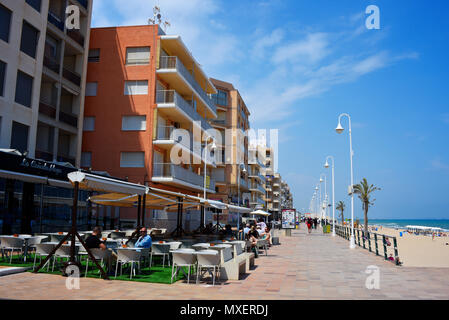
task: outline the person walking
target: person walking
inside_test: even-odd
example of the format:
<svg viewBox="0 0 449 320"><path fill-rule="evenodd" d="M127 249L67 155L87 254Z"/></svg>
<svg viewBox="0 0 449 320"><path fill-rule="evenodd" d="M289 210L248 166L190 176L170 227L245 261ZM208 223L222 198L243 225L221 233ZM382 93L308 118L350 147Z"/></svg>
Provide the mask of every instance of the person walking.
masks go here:
<svg viewBox="0 0 449 320"><path fill-rule="evenodd" d="M310 218L309 217L306 221L306 223L308 230L309 235L311 232L312 226L312 222Z"/></svg>

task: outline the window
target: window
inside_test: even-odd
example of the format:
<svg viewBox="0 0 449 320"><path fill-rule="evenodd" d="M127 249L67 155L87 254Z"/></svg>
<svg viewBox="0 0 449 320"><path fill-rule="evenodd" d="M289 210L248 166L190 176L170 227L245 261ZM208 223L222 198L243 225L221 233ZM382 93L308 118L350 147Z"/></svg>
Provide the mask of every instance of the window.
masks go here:
<svg viewBox="0 0 449 320"><path fill-rule="evenodd" d="M24 73L19 70L17 74L16 88L15 97L15 102L16 102L27 107L31 107L32 95L33 79L34 78Z"/></svg>
<svg viewBox="0 0 449 320"><path fill-rule="evenodd" d="M95 129L95 117L84 117L83 131L87 131L87 132L96 130Z"/></svg>
<svg viewBox="0 0 449 320"><path fill-rule="evenodd" d="M97 91L98 83L96 82L90 82L86 83L86 91L85 96L97 96Z"/></svg>
<svg viewBox="0 0 449 320"><path fill-rule="evenodd" d="M127 168L125 167L132 168L143 168L144 166L144 152L121 152L120 159L120 167Z"/></svg>
<svg viewBox="0 0 449 320"><path fill-rule="evenodd" d="M11 137L11 143L10 148L19 150L21 152L27 151L28 149L28 135L29 127L20 123L13 121Z"/></svg>
<svg viewBox="0 0 449 320"><path fill-rule="evenodd" d="M4 96L4 88L6 73L6 63L0 60L0 96Z"/></svg>
<svg viewBox="0 0 449 320"><path fill-rule="evenodd" d="M125 90L124 94L127 95L147 95L148 93L148 80L145 80L141 81L125 81Z"/></svg>
<svg viewBox="0 0 449 320"><path fill-rule="evenodd" d="M100 49L90 49L89 52L88 58L88 62L99 62L100 60Z"/></svg>
<svg viewBox="0 0 449 320"><path fill-rule="evenodd" d="M22 29L21 46L20 50L33 58L37 57L36 56L37 47L39 35L39 31L30 24L25 21L23 23Z"/></svg>
<svg viewBox="0 0 449 320"><path fill-rule="evenodd" d="M9 38L11 21L12 12L8 9L0 4L0 39L1 39L6 42L9 42Z"/></svg>
<svg viewBox="0 0 449 320"><path fill-rule="evenodd" d="M133 48L127 48L126 53L126 64L129 65L144 65L149 64L150 58L150 48L148 47L137 47Z"/></svg>
<svg viewBox="0 0 449 320"><path fill-rule="evenodd" d="M90 168L92 165L92 152L82 152L81 157L81 167L86 167Z"/></svg>
<svg viewBox="0 0 449 320"><path fill-rule="evenodd" d="M41 10L41 0L26 0L26 4L27 3L37 11L40 12Z"/></svg>
<svg viewBox="0 0 449 320"><path fill-rule="evenodd" d="M146 129L146 116L123 116L122 119L122 130L125 131L145 131Z"/></svg>
<svg viewBox="0 0 449 320"><path fill-rule="evenodd" d="M228 96L227 92L219 90L216 90L219 92L216 94L212 95L212 100L213 98L214 103L223 106L227 106L228 104Z"/></svg>

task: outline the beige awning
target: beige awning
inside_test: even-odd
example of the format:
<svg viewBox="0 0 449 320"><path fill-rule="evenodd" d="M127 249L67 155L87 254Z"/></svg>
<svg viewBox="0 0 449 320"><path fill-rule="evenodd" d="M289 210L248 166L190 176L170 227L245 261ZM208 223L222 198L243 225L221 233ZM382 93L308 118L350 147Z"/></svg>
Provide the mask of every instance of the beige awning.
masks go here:
<svg viewBox="0 0 449 320"><path fill-rule="evenodd" d="M270 216L271 214L262 210L255 210L257 211L250 212L250 214L255 215L266 216Z"/></svg>

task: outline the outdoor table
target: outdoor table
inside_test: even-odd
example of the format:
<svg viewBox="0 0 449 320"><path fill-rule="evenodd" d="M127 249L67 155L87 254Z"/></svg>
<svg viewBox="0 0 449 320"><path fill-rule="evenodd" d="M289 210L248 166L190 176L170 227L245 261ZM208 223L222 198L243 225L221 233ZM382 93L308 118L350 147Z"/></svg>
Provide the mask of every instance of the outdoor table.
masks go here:
<svg viewBox="0 0 449 320"><path fill-rule="evenodd" d="M192 245L192 248L198 251L200 250L204 250L209 248L210 246L210 244L208 243L200 243Z"/></svg>
<svg viewBox="0 0 449 320"><path fill-rule="evenodd" d="M219 251L221 263L224 264L224 261L223 250L229 246L226 246L218 244L216 245L211 246L210 245L209 250L215 250Z"/></svg>
<svg viewBox="0 0 449 320"><path fill-rule="evenodd" d="M18 235L17 237L9 235L5 235L7 236L1 236L1 238L19 238L24 240L24 262L26 262L26 258L28 254L28 239L32 238L34 236L28 235Z"/></svg>

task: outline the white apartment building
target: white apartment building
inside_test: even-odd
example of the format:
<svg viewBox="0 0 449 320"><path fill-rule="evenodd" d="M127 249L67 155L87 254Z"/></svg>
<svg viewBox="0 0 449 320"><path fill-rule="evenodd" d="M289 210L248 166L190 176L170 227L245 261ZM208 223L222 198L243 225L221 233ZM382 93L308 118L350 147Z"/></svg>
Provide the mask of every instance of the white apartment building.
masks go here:
<svg viewBox="0 0 449 320"><path fill-rule="evenodd" d="M0 0L0 148L13 149L28 153L28 157L59 162L68 162L76 166L80 165L86 73L88 54L92 8L92 0ZM66 7L75 4L80 11L80 29L68 30L66 24Z"/></svg>

